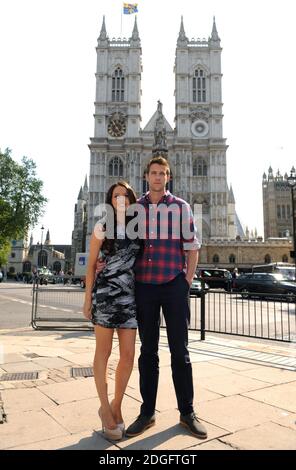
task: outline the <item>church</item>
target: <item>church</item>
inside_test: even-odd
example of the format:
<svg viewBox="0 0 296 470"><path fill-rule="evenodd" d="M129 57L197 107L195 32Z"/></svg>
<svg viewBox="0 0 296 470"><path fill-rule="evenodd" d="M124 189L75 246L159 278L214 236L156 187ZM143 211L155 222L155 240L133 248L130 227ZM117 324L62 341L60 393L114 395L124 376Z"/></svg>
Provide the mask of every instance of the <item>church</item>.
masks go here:
<svg viewBox="0 0 296 470"><path fill-rule="evenodd" d="M175 125L173 129L165 117L161 100L156 105L155 113L142 130L141 125L141 83L142 61L141 42L136 17L130 39L109 39L104 16L97 44L96 94L94 118L94 135L90 143L90 166L88 195L85 190L79 193L79 198L75 207L75 221L72 241L75 246L84 246L88 249L89 241L95 222L95 206L104 202L107 189L119 179L126 179L140 196L148 190L145 175L145 168L152 155L163 155L168 159L171 169L171 177L168 189L176 195L188 201L191 205L198 204L202 207L202 241L216 239L235 239L237 235L244 236L243 231L235 210L235 201L232 189L227 183L226 140L223 135L223 115L221 57L222 50L214 17L211 35L208 39L189 40L186 34L182 17L178 36L175 57L175 91L173 90L175 101ZM87 226L84 231L82 226L87 220Z"/></svg>

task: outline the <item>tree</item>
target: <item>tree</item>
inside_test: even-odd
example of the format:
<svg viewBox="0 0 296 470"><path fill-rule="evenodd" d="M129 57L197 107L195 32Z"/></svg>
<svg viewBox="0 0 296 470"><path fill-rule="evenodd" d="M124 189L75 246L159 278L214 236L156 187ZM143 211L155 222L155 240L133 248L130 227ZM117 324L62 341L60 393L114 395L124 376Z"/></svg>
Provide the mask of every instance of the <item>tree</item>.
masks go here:
<svg viewBox="0 0 296 470"><path fill-rule="evenodd" d="M34 161L24 156L20 165L11 158L11 149L6 149L4 153L0 152L0 264L3 263L9 251L8 247L12 239L20 239L26 235L30 227L34 227L38 221L39 217L44 213L44 208L47 200L42 194L43 182L36 177L36 165Z"/></svg>

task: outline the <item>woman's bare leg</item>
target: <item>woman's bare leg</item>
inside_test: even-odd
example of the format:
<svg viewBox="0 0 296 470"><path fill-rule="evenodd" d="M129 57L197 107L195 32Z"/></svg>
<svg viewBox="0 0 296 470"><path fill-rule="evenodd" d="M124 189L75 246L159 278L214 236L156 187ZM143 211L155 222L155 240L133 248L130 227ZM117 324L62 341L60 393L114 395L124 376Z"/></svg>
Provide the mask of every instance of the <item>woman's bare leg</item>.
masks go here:
<svg viewBox="0 0 296 470"><path fill-rule="evenodd" d="M103 422L105 427L111 429L116 429L116 423L112 414L108 398L107 364L112 350L112 344L114 329L106 328L99 326L95 326L96 344L96 348L93 365L95 382L98 394L101 404L101 410Z"/></svg>
<svg viewBox="0 0 296 470"><path fill-rule="evenodd" d="M120 359L116 370L115 385L115 396L112 402L112 410L116 423L120 423L123 422L121 411L121 406L124 394L132 371L134 362L135 349L136 329L125 329L117 329L118 338L119 338Z"/></svg>

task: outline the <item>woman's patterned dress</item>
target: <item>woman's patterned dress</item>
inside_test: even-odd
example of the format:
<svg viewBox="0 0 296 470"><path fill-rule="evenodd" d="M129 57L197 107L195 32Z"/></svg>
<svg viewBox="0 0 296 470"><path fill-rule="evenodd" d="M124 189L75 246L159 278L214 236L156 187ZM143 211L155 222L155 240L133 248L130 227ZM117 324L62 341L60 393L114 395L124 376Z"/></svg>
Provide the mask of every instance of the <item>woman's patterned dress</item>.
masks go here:
<svg viewBox="0 0 296 470"><path fill-rule="evenodd" d="M140 244L138 240L132 240L128 239L116 239L114 246L115 254L110 255L103 251L105 255L106 266L101 272L97 274L92 291L92 324L108 328L137 328L135 294L135 276L133 268L140 248Z"/></svg>

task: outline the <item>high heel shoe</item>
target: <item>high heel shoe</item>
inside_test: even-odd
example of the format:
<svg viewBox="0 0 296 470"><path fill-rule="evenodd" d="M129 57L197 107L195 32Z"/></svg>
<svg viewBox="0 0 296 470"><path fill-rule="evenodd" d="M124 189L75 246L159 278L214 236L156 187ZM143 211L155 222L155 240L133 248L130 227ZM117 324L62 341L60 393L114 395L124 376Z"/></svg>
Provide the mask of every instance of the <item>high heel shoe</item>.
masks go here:
<svg viewBox="0 0 296 470"><path fill-rule="evenodd" d="M120 423L116 423L119 428L121 429L123 435L125 431L125 425L124 421ZM112 410L112 407L113 399L110 404Z"/></svg>
<svg viewBox="0 0 296 470"><path fill-rule="evenodd" d="M123 435L123 430L117 425L118 426L114 429L110 429L105 426L103 421L102 416L101 408L99 408L98 413L102 423L102 431L105 437L108 439L116 441L121 440Z"/></svg>

